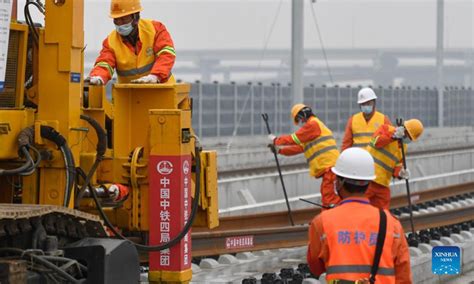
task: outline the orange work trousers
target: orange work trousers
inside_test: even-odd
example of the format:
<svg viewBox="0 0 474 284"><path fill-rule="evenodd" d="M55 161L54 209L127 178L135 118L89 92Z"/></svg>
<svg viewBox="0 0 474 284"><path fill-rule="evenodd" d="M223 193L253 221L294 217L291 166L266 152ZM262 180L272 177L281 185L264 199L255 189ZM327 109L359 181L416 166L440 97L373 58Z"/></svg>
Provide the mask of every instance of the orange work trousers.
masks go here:
<svg viewBox="0 0 474 284"><path fill-rule="evenodd" d="M321 199L322 205L329 206L327 205L333 204L337 204L341 201L340 197L336 194L335 189L335 187L336 175L329 169L328 168L322 176L322 180L320 189L321 195Z"/></svg>
<svg viewBox="0 0 474 284"><path fill-rule="evenodd" d="M390 192L390 188L371 181L365 194L365 195L369 200L372 205L378 208L383 209L389 209L390 207L390 201L391 197Z"/></svg>

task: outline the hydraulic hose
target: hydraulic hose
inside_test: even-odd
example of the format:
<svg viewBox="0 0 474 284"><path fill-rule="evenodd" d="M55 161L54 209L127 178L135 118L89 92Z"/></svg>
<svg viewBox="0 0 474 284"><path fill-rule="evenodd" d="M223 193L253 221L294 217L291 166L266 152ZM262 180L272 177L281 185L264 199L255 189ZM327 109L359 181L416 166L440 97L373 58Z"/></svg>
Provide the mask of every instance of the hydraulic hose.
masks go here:
<svg viewBox="0 0 474 284"><path fill-rule="evenodd" d="M75 207L78 207L81 199L82 199L85 192L86 188L90 181L98 166L103 159L106 150L107 140L107 136L104 130L97 121L90 117L85 115L81 115L80 118L88 122L94 129L96 133L98 138L98 142L96 148L96 158L93 164L86 177L85 176L85 181L83 185L77 193L75 201ZM92 188L91 186L91 192L96 192Z"/></svg>
<svg viewBox="0 0 474 284"><path fill-rule="evenodd" d="M36 169L41 161L41 154L36 148L31 145L33 143L34 135L34 131L33 127L27 127L20 132L17 139L19 150L20 156L25 156L26 162L21 166L19 168L6 170L0 168L0 175L31 175ZM34 161L29 152L29 148L34 151L36 156L36 161Z"/></svg>
<svg viewBox="0 0 474 284"><path fill-rule="evenodd" d="M34 165L33 161L26 147L22 146L24 147L20 147L20 150L22 154L26 157L26 161L22 166L18 167L19 168L4 170L6 169L0 169L0 176L5 175L17 175L30 171L31 167L35 166Z"/></svg>
<svg viewBox="0 0 474 284"><path fill-rule="evenodd" d="M93 118L81 114L81 119L88 121L95 129L99 138L98 140L96 160L94 164L87 175L80 168L77 173L85 179L80 191L83 192L89 186L91 194L101 217L106 225L116 236L133 244L138 250L146 252L159 251L170 248L177 244L189 231L195 219L199 203L200 195L200 181L201 165L200 154L201 150L199 146L196 146L195 150L196 156L196 171L195 169L196 181L195 196L192 205L191 213L187 222L179 234L168 242L160 245L152 246L139 244L132 241L117 231L104 212L96 192L90 182L90 180L97 166L103 158L103 154L105 153L106 139L100 139L100 136L105 132ZM102 148L104 152L99 152ZM98 145L101 143L105 143L102 145Z"/></svg>
<svg viewBox="0 0 474 284"><path fill-rule="evenodd" d="M67 281L67 283L77 283L79 284L84 282L82 280L78 280L76 279L65 271L60 268L42 256L38 255L35 255L34 253L27 250L24 250L16 248L0 248L0 253L11 253L19 255L23 259L27 259L25 260L31 259L31 261L38 263L49 269L53 270L55 272Z"/></svg>
<svg viewBox="0 0 474 284"><path fill-rule="evenodd" d="M70 149L67 145L66 139L57 131L53 128L49 126L41 126L40 131L41 137L45 138L55 143L61 152L62 153L66 169L66 186L64 199L63 204L64 208L68 206L73 189L74 185L75 175L75 163L73 155Z"/></svg>

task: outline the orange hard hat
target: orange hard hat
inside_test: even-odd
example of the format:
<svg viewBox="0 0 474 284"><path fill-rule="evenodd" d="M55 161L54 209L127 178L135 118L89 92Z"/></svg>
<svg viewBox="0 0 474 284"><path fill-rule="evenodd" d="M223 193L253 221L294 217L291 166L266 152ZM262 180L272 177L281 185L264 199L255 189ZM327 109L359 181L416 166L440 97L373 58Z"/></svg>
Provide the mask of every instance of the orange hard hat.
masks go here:
<svg viewBox="0 0 474 284"><path fill-rule="evenodd" d="M420 120L416 119L412 119L405 121L404 125L406 130L412 141L416 141L421 135L422 134L424 129L423 125Z"/></svg>
<svg viewBox="0 0 474 284"><path fill-rule="evenodd" d="M116 19L114 18L118 18L133 14L139 12L143 10L140 0L111 0L110 13L110 17Z"/></svg>
<svg viewBox="0 0 474 284"><path fill-rule="evenodd" d="M298 121L296 119L298 114L303 108L307 107L306 105L302 104L296 104L292 107L291 112L291 116L295 125L299 124L298 123Z"/></svg>

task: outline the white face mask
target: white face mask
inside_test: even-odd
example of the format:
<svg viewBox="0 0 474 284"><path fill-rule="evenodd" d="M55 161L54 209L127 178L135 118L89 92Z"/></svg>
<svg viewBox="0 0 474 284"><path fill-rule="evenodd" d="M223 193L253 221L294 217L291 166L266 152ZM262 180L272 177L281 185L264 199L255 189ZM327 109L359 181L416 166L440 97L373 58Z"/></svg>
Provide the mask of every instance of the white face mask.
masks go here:
<svg viewBox="0 0 474 284"><path fill-rule="evenodd" d="M361 111L365 114L371 114L373 110L373 106L371 105L362 105L361 107Z"/></svg>
<svg viewBox="0 0 474 284"><path fill-rule="evenodd" d="M133 30L133 26L131 21L130 23L122 25L115 25L116 29L116 30L119 34L123 36L128 36Z"/></svg>

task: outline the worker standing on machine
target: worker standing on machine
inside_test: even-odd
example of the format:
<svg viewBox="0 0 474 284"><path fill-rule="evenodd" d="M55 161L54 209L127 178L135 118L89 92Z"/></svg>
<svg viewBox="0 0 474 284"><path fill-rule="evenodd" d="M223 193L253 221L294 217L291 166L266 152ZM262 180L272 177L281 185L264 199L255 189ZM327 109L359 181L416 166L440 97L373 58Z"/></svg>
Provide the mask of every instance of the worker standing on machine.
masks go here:
<svg viewBox="0 0 474 284"><path fill-rule="evenodd" d="M139 0L111 0L110 15L113 20L116 28L103 42L103 47L90 74L90 84L95 85L102 85L107 83L112 77L116 68L118 83L159 83L174 82L171 70L175 62L176 56L172 39L165 26L161 23L157 21L142 19L140 17L140 13L143 9Z"/></svg>
<svg viewBox="0 0 474 284"><path fill-rule="evenodd" d="M342 142L341 152L350 147L360 147L364 148L368 146L373 134L377 129L380 126L384 124L391 124L390 119L385 115L376 110L376 101L377 97L372 88L362 88L358 93L358 102L361 112L355 114L348 119L344 136Z"/></svg>
<svg viewBox="0 0 474 284"><path fill-rule="evenodd" d="M363 196L370 182L375 178L374 161L370 154L364 149L353 147L342 152L331 172L337 176L336 189L342 200L336 208L322 212L313 219L309 228L309 241L307 259L310 270L317 278L326 271L326 279L328 283L412 283L409 249L403 229L399 221L390 214L388 210L377 209L369 204L369 200Z"/></svg>
<svg viewBox="0 0 474 284"><path fill-rule="evenodd" d="M314 115L311 108L303 104L297 104L292 107L291 114L294 124L302 126L296 132L290 135L284 135L277 137L271 133L268 137L272 143L272 149L283 155L289 156L304 153L310 169L310 175L316 178L322 178L320 190L321 192L321 201L324 207L339 203L340 199L335 193L334 188L335 175L329 170L335 163L339 155L335 140L331 130L320 120Z"/></svg>
<svg viewBox="0 0 474 284"><path fill-rule="evenodd" d="M404 122L403 126L394 127L386 124L379 127L376 131L367 149L374 159L375 163L375 172L376 176L375 180L371 182L367 191L366 196L372 205L384 209L389 209L390 203L390 190L389 186L392 176L402 179L410 179L410 171L402 168L402 154L399 141L401 138L406 151L406 145L412 141L416 141L421 135L423 131L423 126L420 120L416 119L411 119Z"/></svg>

